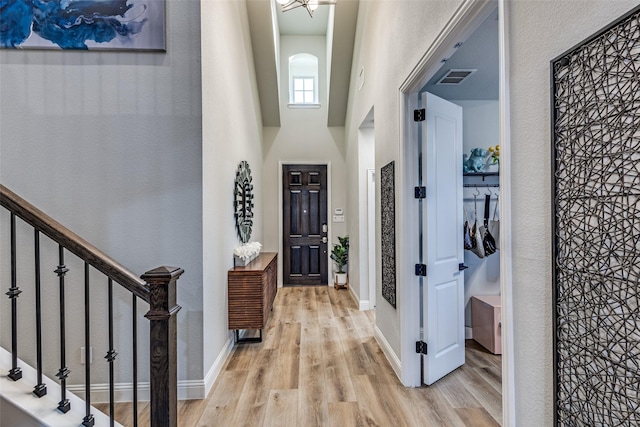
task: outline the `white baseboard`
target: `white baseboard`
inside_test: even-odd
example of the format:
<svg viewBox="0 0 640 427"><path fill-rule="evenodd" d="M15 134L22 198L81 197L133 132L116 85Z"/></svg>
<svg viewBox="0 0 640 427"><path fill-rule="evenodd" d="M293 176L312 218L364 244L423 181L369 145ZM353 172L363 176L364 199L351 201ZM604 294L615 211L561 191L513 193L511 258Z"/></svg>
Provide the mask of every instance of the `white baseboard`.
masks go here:
<svg viewBox="0 0 640 427"><path fill-rule="evenodd" d="M362 311L369 310L371 309L369 300L360 300L353 290L353 289L350 285L349 290L349 292L353 300L356 304L357 305L359 310Z"/></svg>
<svg viewBox="0 0 640 427"><path fill-rule="evenodd" d="M133 383L114 383L114 398L116 402L131 402L133 399ZM91 399L92 403L105 403L109 402L109 383L97 383L91 385ZM149 401L150 397L150 382L142 382L138 381L138 401ZM85 384L69 384L66 388L84 400L85 398Z"/></svg>
<svg viewBox="0 0 640 427"><path fill-rule="evenodd" d="M205 380L185 380L183 381L178 381L178 400L184 400L205 399ZM118 402L129 402L133 400L133 383L116 383L114 386L114 399ZM105 403L109 402L109 383L91 384L91 399L92 403ZM150 401L150 382L138 382L138 401ZM72 384L67 386L67 389L77 395L83 400L85 396L85 385Z"/></svg>
<svg viewBox="0 0 640 427"><path fill-rule="evenodd" d="M233 334L230 334L224 346L203 380L184 380L178 381L178 400L186 400L205 399L221 371L234 346ZM109 384L91 384L91 401L94 403L104 403L109 402ZM133 383L118 383L114 385L114 394L115 400L125 402L133 400ZM148 401L150 398L150 382L138 382L138 401ZM82 383L81 385L68 385L67 389L83 399L85 395L85 387Z"/></svg>
<svg viewBox="0 0 640 427"><path fill-rule="evenodd" d="M376 341L380 347L387 358L398 378L402 378L401 374L402 370L401 371L402 366L400 358L396 354L391 347L381 331L376 324L374 327L374 337Z"/></svg>
<svg viewBox="0 0 640 427"><path fill-rule="evenodd" d="M234 335L232 331L229 336L223 348L219 354L211 367L207 373L204 380L204 391L202 399L206 398L212 388L215 381L218 377L231 353L234 347ZM178 395L180 396L180 392Z"/></svg>
<svg viewBox="0 0 640 427"><path fill-rule="evenodd" d="M472 327L465 326L465 339L471 339L473 338Z"/></svg>

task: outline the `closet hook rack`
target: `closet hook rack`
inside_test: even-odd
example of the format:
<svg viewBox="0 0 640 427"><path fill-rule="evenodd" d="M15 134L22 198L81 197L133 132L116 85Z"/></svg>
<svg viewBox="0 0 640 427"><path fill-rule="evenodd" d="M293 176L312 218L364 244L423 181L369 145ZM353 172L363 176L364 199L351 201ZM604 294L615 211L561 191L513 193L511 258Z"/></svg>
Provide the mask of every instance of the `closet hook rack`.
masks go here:
<svg viewBox="0 0 640 427"><path fill-rule="evenodd" d="M498 187L501 185L497 184L464 184L463 186L468 188L469 187L473 188L484 187L482 188L489 187Z"/></svg>

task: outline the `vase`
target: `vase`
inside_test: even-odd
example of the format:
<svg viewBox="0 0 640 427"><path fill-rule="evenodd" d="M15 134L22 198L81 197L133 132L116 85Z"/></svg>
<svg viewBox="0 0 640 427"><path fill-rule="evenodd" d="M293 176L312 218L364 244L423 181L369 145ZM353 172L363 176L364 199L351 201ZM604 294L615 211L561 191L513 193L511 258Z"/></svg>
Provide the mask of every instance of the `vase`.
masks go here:
<svg viewBox="0 0 640 427"><path fill-rule="evenodd" d="M234 266L238 267L239 266L245 266L247 265L258 257L259 253L255 253L255 254L245 259L234 255Z"/></svg>

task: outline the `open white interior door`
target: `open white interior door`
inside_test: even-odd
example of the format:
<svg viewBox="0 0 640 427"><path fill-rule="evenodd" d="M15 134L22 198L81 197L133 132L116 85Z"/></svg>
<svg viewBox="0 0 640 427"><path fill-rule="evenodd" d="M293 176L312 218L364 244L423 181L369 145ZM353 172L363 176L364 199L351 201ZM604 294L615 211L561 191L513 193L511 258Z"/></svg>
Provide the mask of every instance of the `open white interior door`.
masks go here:
<svg viewBox="0 0 640 427"><path fill-rule="evenodd" d="M459 265L464 262L463 235L463 192L462 169L463 154L462 129L462 107L428 93L422 93L422 104L426 111L426 119L422 124L423 166L427 194L423 211L423 247L426 258L427 272L423 295L423 314L424 340L427 344L427 354L424 358L423 369L423 380L428 386L465 363L464 296L464 274Z"/></svg>

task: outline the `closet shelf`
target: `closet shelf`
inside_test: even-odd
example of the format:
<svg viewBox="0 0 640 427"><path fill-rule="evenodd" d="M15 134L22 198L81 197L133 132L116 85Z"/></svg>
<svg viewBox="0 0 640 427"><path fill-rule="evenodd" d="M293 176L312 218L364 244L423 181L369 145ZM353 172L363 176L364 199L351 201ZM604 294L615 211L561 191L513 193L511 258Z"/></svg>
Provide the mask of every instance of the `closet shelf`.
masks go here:
<svg viewBox="0 0 640 427"><path fill-rule="evenodd" d="M463 174L464 177L481 177L484 182L486 177L497 177L499 176L499 172L468 172Z"/></svg>

